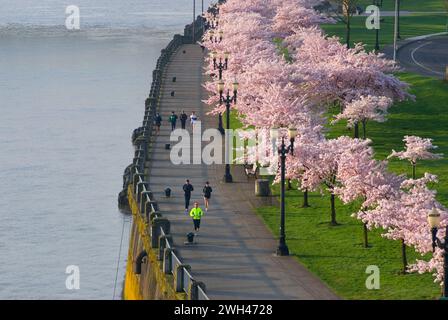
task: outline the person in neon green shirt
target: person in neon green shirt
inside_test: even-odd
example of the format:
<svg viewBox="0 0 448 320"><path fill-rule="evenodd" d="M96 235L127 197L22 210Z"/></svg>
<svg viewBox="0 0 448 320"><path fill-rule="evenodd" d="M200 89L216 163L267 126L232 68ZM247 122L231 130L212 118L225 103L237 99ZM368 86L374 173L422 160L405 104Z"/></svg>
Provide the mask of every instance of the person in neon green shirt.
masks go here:
<svg viewBox="0 0 448 320"><path fill-rule="evenodd" d="M194 203L194 208L192 208L190 212L190 216L193 218L194 228L197 233L198 230L199 232L201 219L204 213L203 212L201 208L199 207L199 203L197 202Z"/></svg>

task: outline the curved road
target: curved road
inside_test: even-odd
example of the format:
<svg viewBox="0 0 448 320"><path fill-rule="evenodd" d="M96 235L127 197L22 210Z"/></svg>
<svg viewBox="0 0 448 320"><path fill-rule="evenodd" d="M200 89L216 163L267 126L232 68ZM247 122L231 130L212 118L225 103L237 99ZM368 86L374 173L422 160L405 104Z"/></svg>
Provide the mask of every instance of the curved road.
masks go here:
<svg viewBox="0 0 448 320"><path fill-rule="evenodd" d="M448 66L448 35L437 36L426 39L419 40L403 46L397 53L397 58L401 65L406 71L413 72L423 75L428 76L443 78L446 66Z"/></svg>

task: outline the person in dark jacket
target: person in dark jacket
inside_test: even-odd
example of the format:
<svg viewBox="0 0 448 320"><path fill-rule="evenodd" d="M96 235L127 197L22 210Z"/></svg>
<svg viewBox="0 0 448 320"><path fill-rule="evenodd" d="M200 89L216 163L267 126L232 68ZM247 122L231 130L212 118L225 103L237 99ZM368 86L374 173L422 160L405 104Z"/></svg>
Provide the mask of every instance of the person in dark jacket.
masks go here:
<svg viewBox="0 0 448 320"><path fill-rule="evenodd" d="M192 185L191 185L189 180L187 178L185 185L184 183L183 187L185 202L185 210L187 214L188 212L188 210L190 202L191 196L191 192L195 190L194 189Z"/></svg>
<svg viewBox="0 0 448 320"><path fill-rule="evenodd" d="M161 115L158 112L155 117L154 121L156 128L156 133L157 135L160 131L160 130L162 119Z"/></svg>
<svg viewBox="0 0 448 320"><path fill-rule="evenodd" d="M209 203L209 199L210 201L212 191L213 191L208 181L207 181L203 189L203 194L205 206L205 210L208 211Z"/></svg>
<svg viewBox="0 0 448 320"><path fill-rule="evenodd" d="M169 122L171 123L171 129L173 132L176 128L176 125L178 117L173 110L169 118Z"/></svg>
<svg viewBox="0 0 448 320"><path fill-rule="evenodd" d="M181 125L182 129L186 129L186 122L188 118L187 113L186 115L185 111L182 111L181 115L180 116Z"/></svg>

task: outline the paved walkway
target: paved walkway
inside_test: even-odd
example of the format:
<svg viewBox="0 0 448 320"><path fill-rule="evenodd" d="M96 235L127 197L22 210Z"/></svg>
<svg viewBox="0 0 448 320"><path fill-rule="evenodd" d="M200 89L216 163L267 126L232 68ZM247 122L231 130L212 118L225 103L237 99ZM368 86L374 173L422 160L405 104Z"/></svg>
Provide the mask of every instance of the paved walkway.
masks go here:
<svg viewBox="0 0 448 320"><path fill-rule="evenodd" d="M445 69L448 65L448 55L446 54L448 49L448 36L439 36L417 41L405 46L398 51L398 55L397 57L400 62L400 65L408 71L415 72L423 75L443 78L445 74Z"/></svg>
<svg viewBox="0 0 448 320"><path fill-rule="evenodd" d="M445 74L445 70L448 65L448 56L446 53L448 49L448 35L437 35L426 37L424 36L412 38L404 40L399 43L399 48L397 52L397 59L399 62L401 67L406 71L416 73L421 75L440 78L444 78ZM393 55L393 46L389 46L384 49L384 52L388 58L392 59Z"/></svg>
<svg viewBox="0 0 448 320"><path fill-rule="evenodd" d="M258 216L253 211L253 206L260 205L260 200L254 196L254 181L249 182L241 168L233 168L232 172L235 182L231 184L221 182L224 172L224 165L175 165L171 163L169 156L170 151L164 149L165 143L169 143L170 127L167 119L173 109L178 114L184 109L188 115L194 110L202 121L202 128L216 128L217 124L216 116L206 116L206 106L200 102L206 97L206 91L200 86L203 80L202 71L203 52L198 45L185 45L175 55L166 72L160 111L163 119L161 133L155 140L150 173L150 187L159 203L162 214L171 221L171 230L174 240L174 245L185 263L191 265L193 276L206 284L208 296L212 299L331 299L337 298L322 282L310 273L292 257L277 257L273 255L277 242ZM206 180L210 181L213 190L210 208L203 219L200 234L197 239L198 244L191 246L184 245L185 235L193 229L192 220L184 213L182 185L188 177L196 190L192 193L192 201L198 200L203 207L202 188ZM173 197L166 198L163 191L168 185L173 191ZM173 84L172 77L177 77L177 81ZM175 96L171 97L170 92L175 90Z"/></svg>

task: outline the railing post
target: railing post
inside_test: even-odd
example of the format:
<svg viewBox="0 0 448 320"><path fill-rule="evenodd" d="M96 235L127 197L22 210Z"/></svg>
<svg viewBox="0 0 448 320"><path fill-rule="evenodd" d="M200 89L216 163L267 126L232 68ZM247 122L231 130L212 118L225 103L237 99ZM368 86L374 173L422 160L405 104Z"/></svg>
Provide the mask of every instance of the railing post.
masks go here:
<svg viewBox="0 0 448 320"><path fill-rule="evenodd" d="M132 181L133 186L133 190L134 194L135 194L137 186L137 185L140 181L139 180L140 177L143 181L144 175L141 173L134 173Z"/></svg>
<svg viewBox="0 0 448 320"><path fill-rule="evenodd" d="M182 292L184 291L183 287L184 281L184 269L185 269L189 272L191 271L191 267L190 265L182 264L177 264L175 267L173 274L174 274L174 285L176 292Z"/></svg>
<svg viewBox="0 0 448 320"><path fill-rule="evenodd" d="M147 213L148 203L150 203L150 202L153 197L153 193L150 191L144 191L142 192L141 193L141 199L142 199L141 203L140 210L143 215L146 215Z"/></svg>
<svg viewBox="0 0 448 320"><path fill-rule="evenodd" d="M164 251L167 246L166 247L167 241L171 247L172 241L172 236L170 235L160 235L159 238L158 243L159 249L158 253L158 257L157 257L159 261L162 260L163 260Z"/></svg>
<svg viewBox="0 0 448 320"><path fill-rule="evenodd" d="M198 288L200 286L204 292L205 290L205 284L201 282L194 280L196 279L191 279L188 292L188 299L191 300L198 300Z"/></svg>
<svg viewBox="0 0 448 320"><path fill-rule="evenodd" d="M151 225L151 244L152 248L157 248L158 246L158 239L160 235L160 228L162 228L165 234L169 234L170 232L170 223L168 219L161 217L156 217L152 220Z"/></svg>
<svg viewBox="0 0 448 320"><path fill-rule="evenodd" d="M149 183L145 181L141 182L138 182L137 185L136 195L137 197L137 202L139 203L143 202L142 199L142 193L144 192L144 188L148 189L149 187Z"/></svg>
<svg viewBox="0 0 448 320"><path fill-rule="evenodd" d="M145 214L147 222L149 223L153 223L151 222L156 218L161 217L161 214L158 212L152 212L148 214L148 213Z"/></svg>
<svg viewBox="0 0 448 320"><path fill-rule="evenodd" d="M157 212L159 211L159 207L157 202L153 200L150 200L147 204L149 208L147 208L151 211L149 212Z"/></svg>
<svg viewBox="0 0 448 320"><path fill-rule="evenodd" d="M173 249L169 248L165 248L164 250L163 261L163 265L162 263L163 268L163 272L166 274L170 274L172 269L172 255Z"/></svg>

